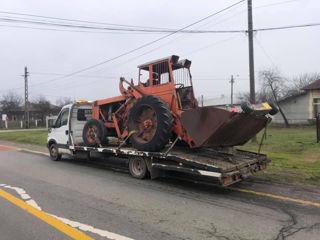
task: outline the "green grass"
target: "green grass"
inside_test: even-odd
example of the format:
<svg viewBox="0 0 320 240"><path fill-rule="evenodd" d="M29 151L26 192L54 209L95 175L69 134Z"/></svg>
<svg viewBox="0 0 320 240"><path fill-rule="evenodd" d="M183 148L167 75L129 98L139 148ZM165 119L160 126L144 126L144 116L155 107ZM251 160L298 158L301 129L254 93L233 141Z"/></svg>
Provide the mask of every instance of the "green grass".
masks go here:
<svg viewBox="0 0 320 240"><path fill-rule="evenodd" d="M48 132L46 131L36 131L8 132L2 132L2 134L0 130L0 140L4 140L9 141L22 143L31 144L43 146L46 146Z"/></svg>
<svg viewBox="0 0 320 240"><path fill-rule="evenodd" d="M304 127L294 127L287 129L288 128L272 127L268 128L267 133L267 138L264 142L262 148L261 153L265 153L271 161L266 172L256 175L264 178L268 178L285 181L305 183L315 185L320 185L320 144L316 143L316 130L314 126L306 126ZM251 141L241 148L242 149L257 152L263 131L258 134L258 143L254 143Z"/></svg>

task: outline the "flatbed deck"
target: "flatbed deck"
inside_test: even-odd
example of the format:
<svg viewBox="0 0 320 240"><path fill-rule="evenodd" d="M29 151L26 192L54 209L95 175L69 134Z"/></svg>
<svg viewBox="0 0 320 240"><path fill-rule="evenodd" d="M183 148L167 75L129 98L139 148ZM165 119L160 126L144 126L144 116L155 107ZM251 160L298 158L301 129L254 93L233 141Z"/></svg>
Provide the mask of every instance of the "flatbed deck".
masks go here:
<svg viewBox="0 0 320 240"><path fill-rule="evenodd" d="M116 146L100 147L69 146L69 149L74 152L79 151L94 152L98 152L113 156L125 158L138 157L142 157L146 160L152 179L157 176L157 170L161 170L181 172L213 178L215 181L224 186L240 181L258 171L265 169L270 160L263 154L240 150L235 149L230 153L209 148L203 148L191 149L187 147L175 147L168 152L155 152L137 151L135 148L125 147L120 148Z"/></svg>

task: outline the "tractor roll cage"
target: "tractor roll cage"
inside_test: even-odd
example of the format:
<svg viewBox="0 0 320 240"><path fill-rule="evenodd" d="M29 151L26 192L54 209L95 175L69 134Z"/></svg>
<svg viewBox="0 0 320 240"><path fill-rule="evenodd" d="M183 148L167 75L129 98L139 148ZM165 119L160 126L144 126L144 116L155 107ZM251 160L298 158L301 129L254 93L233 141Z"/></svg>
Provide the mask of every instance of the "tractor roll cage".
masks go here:
<svg viewBox="0 0 320 240"><path fill-rule="evenodd" d="M139 70L139 79L138 77L139 85L146 87L174 82L173 83L176 85L188 86L192 86L192 79L190 71L191 61L186 59L178 61L180 56L172 55L172 56L160 59L143 64L138 66ZM143 70L149 72L147 82L143 82L141 78Z"/></svg>

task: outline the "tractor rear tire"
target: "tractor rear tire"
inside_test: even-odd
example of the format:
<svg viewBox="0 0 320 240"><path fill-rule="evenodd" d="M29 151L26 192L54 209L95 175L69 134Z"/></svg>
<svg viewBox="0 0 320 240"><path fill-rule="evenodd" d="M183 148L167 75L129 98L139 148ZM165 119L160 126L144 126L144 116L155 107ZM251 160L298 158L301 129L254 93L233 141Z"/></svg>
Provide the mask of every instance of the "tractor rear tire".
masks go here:
<svg viewBox="0 0 320 240"><path fill-rule="evenodd" d="M107 130L104 124L101 120L94 119L90 119L85 125L83 129L83 135L82 133L83 140L85 145L89 147L93 147L107 144Z"/></svg>
<svg viewBox="0 0 320 240"><path fill-rule="evenodd" d="M154 96L144 96L138 99L134 104L130 110L128 118L128 127L129 133L132 131L137 131L137 133L133 134L130 139L133 146L137 150L154 152L162 150L169 141L172 133L173 127L173 119L172 114L168 106L161 98Z"/></svg>

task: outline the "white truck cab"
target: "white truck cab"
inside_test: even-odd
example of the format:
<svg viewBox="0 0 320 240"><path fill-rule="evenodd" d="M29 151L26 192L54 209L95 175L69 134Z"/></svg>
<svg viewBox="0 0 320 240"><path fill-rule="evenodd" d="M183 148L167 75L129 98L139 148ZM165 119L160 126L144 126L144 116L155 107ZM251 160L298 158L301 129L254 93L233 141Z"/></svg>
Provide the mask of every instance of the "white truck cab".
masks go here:
<svg viewBox="0 0 320 240"><path fill-rule="evenodd" d="M62 154L72 154L69 148L69 146L77 144L81 144L83 142L82 137L82 131L85 124L92 116L92 110L91 103L81 101L76 103L65 105L61 110L58 116L56 121L53 126L49 126L49 130L47 142L47 146L49 150L51 158L54 160L59 160Z"/></svg>

